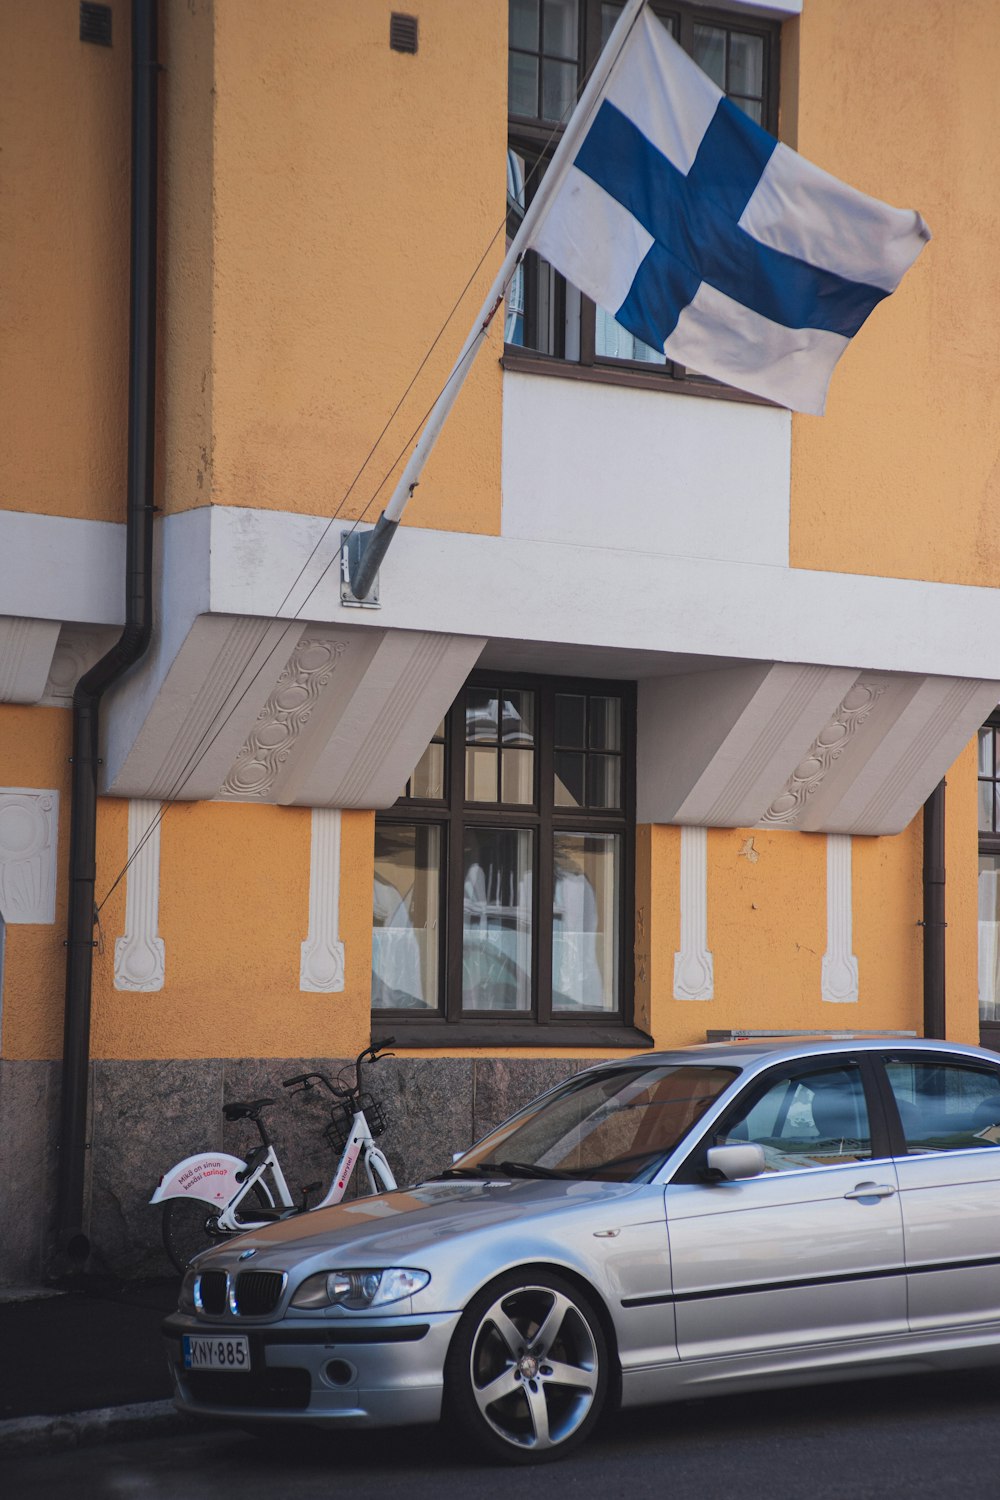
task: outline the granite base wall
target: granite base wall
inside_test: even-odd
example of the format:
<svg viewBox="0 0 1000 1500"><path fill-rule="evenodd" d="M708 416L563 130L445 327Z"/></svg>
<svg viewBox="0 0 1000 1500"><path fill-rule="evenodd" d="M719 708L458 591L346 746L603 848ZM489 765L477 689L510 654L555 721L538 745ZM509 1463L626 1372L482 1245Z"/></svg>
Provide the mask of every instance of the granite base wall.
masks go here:
<svg viewBox="0 0 1000 1500"><path fill-rule="evenodd" d="M283 1077L318 1070L335 1077L345 1060L301 1058L145 1061L96 1061L91 1064L91 1129L86 1230L92 1243L91 1270L129 1277L161 1275L171 1270L160 1240L160 1210L148 1201L163 1171L179 1159L202 1150L225 1149L242 1156L258 1138L252 1123L223 1121L223 1105L238 1099L272 1097L269 1126L293 1195L309 1182L328 1181L335 1158L323 1135L330 1112L321 1089L294 1096L280 1086ZM569 1060L437 1059L387 1058L369 1075L370 1085L388 1113L388 1127L380 1142L400 1184L412 1183L450 1164L453 1153L467 1147L536 1095L585 1065ZM59 1091L58 1063L0 1061L0 1284L38 1282L50 1266L52 1216L55 1192Z"/></svg>

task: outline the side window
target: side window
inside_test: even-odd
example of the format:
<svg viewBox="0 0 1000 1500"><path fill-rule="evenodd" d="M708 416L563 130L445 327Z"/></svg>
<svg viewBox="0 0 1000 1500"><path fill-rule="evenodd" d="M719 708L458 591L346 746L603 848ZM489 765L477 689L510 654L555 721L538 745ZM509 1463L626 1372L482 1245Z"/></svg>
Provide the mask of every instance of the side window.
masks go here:
<svg viewBox="0 0 1000 1500"><path fill-rule="evenodd" d="M724 1120L715 1144L753 1142L763 1147L766 1171L777 1172L864 1160L872 1156L869 1119L860 1071L853 1063L815 1071L771 1076Z"/></svg>
<svg viewBox="0 0 1000 1500"><path fill-rule="evenodd" d="M1000 1073L989 1068L897 1059L887 1063L887 1072L902 1124L908 1155L997 1146L1000 1142Z"/></svg>

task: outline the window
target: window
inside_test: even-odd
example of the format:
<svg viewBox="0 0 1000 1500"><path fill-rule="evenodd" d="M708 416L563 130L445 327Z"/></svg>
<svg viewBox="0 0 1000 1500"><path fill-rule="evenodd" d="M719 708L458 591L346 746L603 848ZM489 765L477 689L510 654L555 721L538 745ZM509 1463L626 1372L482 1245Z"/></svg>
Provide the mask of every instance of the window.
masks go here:
<svg viewBox="0 0 1000 1500"><path fill-rule="evenodd" d="M901 1059L888 1063L887 1072L902 1124L907 1154L922 1154L1000 1145L1000 1075L989 1068L943 1065L938 1062L917 1062Z"/></svg>
<svg viewBox="0 0 1000 1500"><path fill-rule="evenodd" d="M992 715L979 732L978 802L979 855L978 906L978 978L980 1023L983 1042L994 1047L1000 1039L1000 898L1000 740L1000 713Z"/></svg>
<svg viewBox="0 0 1000 1500"><path fill-rule="evenodd" d="M583 83L609 36L622 8L620 0L509 0L508 96L509 128L507 174L508 242L513 237ZM644 344L581 294L534 252L529 252L511 283L505 310L506 367L543 371L557 361L559 374L627 383L649 384L755 400L666 360L663 352ZM683 47L726 94L756 122L777 133L778 24L743 15L653 0L652 9Z"/></svg>
<svg viewBox="0 0 1000 1500"><path fill-rule="evenodd" d="M461 1027L463 1041L542 1043L558 1025L561 1039L613 1045L612 1027L626 1046L642 1039L626 1030L631 1018L631 949L634 810L633 693L632 685L475 673L429 744L395 806L376 819L372 979L372 1010L397 1024L411 1021L419 1044L442 1045L441 1028Z"/></svg>
<svg viewBox="0 0 1000 1500"><path fill-rule="evenodd" d="M765 1171L778 1172L869 1159L872 1153L869 1119L860 1072L856 1065L851 1064L770 1078L726 1120L715 1144L759 1143L765 1155Z"/></svg>

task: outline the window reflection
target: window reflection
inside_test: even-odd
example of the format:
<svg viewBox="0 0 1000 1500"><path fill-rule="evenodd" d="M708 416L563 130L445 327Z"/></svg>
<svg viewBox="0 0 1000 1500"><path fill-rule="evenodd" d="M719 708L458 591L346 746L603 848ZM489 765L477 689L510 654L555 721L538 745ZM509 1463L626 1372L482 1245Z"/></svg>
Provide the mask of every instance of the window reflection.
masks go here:
<svg viewBox="0 0 1000 1500"><path fill-rule="evenodd" d="M533 836L527 829L467 828L464 840L463 934L463 1009L530 1011L532 986L532 928Z"/></svg>
<svg viewBox="0 0 1000 1500"><path fill-rule="evenodd" d="M561 832L554 834L553 967L553 1009L561 1011L582 1009L612 1012L618 1008L618 957L620 893L620 836Z"/></svg>
<svg viewBox="0 0 1000 1500"><path fill-rule="evenodd" d="M439 1005L439 958L441 863L441 830L436 824L376 824L373 914L372 1005L377 1008L433 1009Z"/></svg>

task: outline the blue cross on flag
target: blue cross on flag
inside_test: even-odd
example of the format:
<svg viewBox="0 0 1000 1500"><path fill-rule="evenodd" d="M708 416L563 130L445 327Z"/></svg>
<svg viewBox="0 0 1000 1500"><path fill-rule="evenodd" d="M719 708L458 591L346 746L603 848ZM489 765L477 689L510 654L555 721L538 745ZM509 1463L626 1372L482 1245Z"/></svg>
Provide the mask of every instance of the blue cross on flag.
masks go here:
<svg viewBox="0 0 1000 1500"><path fill-rule="evenodd" d="M678 46L667 31L645 7L634 22L566 176L529 240L534 249L638 338L685 366L799 411L821 414L834 364L877 303L894 290L931 235L919 213L897 209L850 188L778 142L738 109Z"/></svg>

